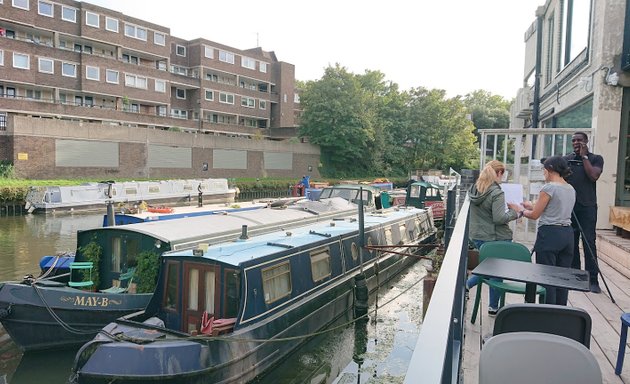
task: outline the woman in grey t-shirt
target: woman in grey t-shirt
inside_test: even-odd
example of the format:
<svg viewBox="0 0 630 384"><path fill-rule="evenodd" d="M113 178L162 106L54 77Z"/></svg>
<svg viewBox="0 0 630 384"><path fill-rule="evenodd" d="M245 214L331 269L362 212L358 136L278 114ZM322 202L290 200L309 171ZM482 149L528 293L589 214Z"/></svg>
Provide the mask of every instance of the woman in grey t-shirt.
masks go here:
<svg viewBox="0 0 630 384"><path fill-rule="evenodd" d="M571 185L566 182L564 178L570 174L570 169L566 160L559 156L554 156L544 160L544 175L546 183L541 190L538 200L534 206L530 201L523 204L524 209L516 205L510 204L511 208L519 210L519 215L534 220L539 219L536 241L534 247L537 263L565 267L570 267L573 256L573 230L571 226L571 215L575 200L575 191ZM546 302L550 304L567 305L568 290L546 286Z"/></svg>

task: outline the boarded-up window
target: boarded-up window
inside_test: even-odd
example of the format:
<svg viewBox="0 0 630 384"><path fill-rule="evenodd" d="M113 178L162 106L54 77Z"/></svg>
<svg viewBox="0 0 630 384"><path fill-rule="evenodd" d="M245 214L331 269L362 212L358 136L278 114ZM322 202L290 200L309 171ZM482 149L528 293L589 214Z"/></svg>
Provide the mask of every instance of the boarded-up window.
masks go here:
<svg viewBox="0 0 630 384"><path fill-rule="evenodd" d="M293 170L293 153L273 152L264 152L263 156L264 160L264 168L271 170Z"/></svg>
<svg viewBox="0 0 630 384"><path fill-rule="evenodd" d="M262 270L263 289L264 293L265 301L268 304L278 300L290 294L291 292L291 279L289 262L287 262L268 268Z"/></svg>
<svg viewBox="0 0 630 384"><path fill-rule="evenodd" d="M247 169L247 151L237 150L226 150L215 149L213 152L213 169Z"/></svg>
<svg viewBox="0 0 630 384"><path fill-rule="evenodd" d="M119 148L118 143L74 140L60 140L55 140L55 165L59 167L106 167L115 168L119 167Z"/></svg>
<svg viewBox="0 0 630 384"><path fill-rule="evenodd" d="M158 145L149 145L148 160L148 166L154 168L185 168L189 169L192 168L192 148L175 147Z"/></svg>

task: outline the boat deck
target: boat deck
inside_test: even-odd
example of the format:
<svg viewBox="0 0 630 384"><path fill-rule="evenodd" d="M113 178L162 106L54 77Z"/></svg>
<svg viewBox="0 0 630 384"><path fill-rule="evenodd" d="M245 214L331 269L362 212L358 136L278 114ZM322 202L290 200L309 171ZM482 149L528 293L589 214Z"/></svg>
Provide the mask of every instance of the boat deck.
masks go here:
<svg viewBox="0 0 630 384"><path fill-rule="evenodd" d="M613 303L600 276L601 294L597 294L574 291L569 292L569 305L582 308L590 314L592 321L591 343L590 349L600 364L604 384L630 383L630 348L626 349L624 368L621 376L617 376L614 372L617 356L621 326L620 317L623 312L630 312L630 281L628 277L601 260L607 260L607 257L600 257L600 267L613 297L616 303ZM487 307L488 299L487 286L483 284L482 304L476 324L470 323L475 294L475 288L471 289L470 297L466 305L466 317L463 359L462 366L463 370L464 384L478 384L478 366L480 347L480 339L491 336L494 323L494 317L487 314ZM611 231L598 231L598 245L604 236L606 241L617 244L618 252L627 252L630 260L630 252L627 251L630 240L617 236ZM521 303L524 297L513 294L506 294L506 303ZM603 252L598 247L598 255Z"/></svg>

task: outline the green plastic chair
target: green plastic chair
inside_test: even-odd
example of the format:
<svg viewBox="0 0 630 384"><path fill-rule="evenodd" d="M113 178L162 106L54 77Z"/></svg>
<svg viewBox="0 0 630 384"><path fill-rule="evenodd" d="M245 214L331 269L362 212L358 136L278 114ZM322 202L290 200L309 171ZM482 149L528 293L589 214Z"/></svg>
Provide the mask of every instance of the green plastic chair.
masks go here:
<svg viewBox="0 0 630 384"><path fill-rule="evenodd" d="M479 261L480 263L487 258L498 258L507 259L531 263L531 254L525 246L519 243L503 241L492 241L484 243L480 248L479 253ZM471 321L474 324L476 320L477 314L481 301L481 283L487 284L490 287L499 290L501 294L499 304L499 309L505 305L505 293L512 293L525 295L525 283L509 281L498 281L482 278L477 287L474 306ZM541 286L537 286L536 292L539 296L539 303L545 303L546 299L546 292L545 288Z"/></svg>
<svg viewBox="0 0 630 384"><path fill-rule="evenodd" d="M127 292L133 280L133 277L136 269L132 267L127 269L126 273L121 273L118 280L118 284L106 289L101 290L100 292L118 294Z"/></svg>
<svg viewBox="0 0 630 384"><path fill-rule="evenodd" d="M94 284L91 277L93 266L93 262L73 262L69 265L70 273L70 280L67 284L71 287L77 288L86 287L92 286ZM81 277L81 281L74 281L72 277Z"/></svg>

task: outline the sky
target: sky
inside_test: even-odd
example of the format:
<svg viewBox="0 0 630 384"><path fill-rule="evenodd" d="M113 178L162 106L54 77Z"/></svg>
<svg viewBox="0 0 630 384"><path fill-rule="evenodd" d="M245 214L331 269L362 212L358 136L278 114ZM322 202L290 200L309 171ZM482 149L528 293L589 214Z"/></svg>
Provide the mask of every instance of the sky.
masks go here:
<svg viewBox="0 0 630 384"><path fill-rule="evenodd" d="M362 74L366 70L381 71L387 80L398 84L401 90L419 87L445 90L448 97L467 94L475 90L482 89L511 100L522 86L524 74L524 33L535 20L536 7L544 4L545 0L392 0L386 1L364 0L273 0L269 1L253 0L89 0L88 2L169 28L171 35L189 40L203 38L242 50L259 46L266 51L274 51L278 60L295 65L296 80L320 80L326 67L338 64L355 74Z"/></svg>

